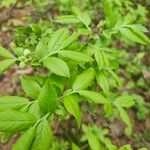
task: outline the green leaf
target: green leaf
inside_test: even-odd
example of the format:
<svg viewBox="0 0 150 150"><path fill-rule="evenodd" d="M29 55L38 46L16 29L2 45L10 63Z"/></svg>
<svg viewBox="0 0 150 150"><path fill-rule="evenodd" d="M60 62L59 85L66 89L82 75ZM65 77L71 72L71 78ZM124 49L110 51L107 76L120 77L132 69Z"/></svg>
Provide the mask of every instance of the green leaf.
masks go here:
<svg viewBox="0 0 150 150"><path fill-rule="evenodd" d="M79 91L79 94L84 97L91 101L92 102L96 103L97 104L109 104L109 101L103 96L99 93L92 91L86 90L83 90Z"/></svg>
<svg viewBox="0 0 150 150"><path fill-rule="evenodd" d="M4 111L0 112L0 131L5 132L9 132L20 131L28 128L35 124L35 120L36 121L34 117L34 116L31 115L31 114L24 112L15 111L11 110L6 110L8 111Z"/></svg>
<svg viewBox="0 0 150 150"><path fill-rule="evenodd" d="M29 150L31 145L34 138L35 132L35 128L33 127L29 128L28 130L23 133L23 134L17 141L13 146L12 150L21 150L23 147L23 150Z"/></svg>
<svg viewBox="0 0 150 150"><path fill-rule="evenodd" d="M142 32L140 28L137 27L139 26L131 25L128 27L124 27L119 29L122 35L129 39L130 40L134 42L142 44L146 44L150 43L150 39Z"/></svg>
<svg viewBox="0 0 150 150"><path fill-rule="evenodd" d="M97 49L95 51L95 59L98 65L100 70L104 68L105 64L103 56L101 50Z"/></svg>
<svg viewBox="0 0 150 150"><path fill-rule="evenodd" d="M80 110L78 102L76 98L72 96L65 96L64 99L64 105L68 112L73 115L76 119L78 126L78 128L81 124L81 117Z"/></svg>
<svg viewBox="0 0 150 150"><path fill-rule="evenodd" d="M97 82L101 87L106 95L110 94L109 93L110 88L109 87L109 82L107 76L103 73L105 72L101 71L98 73L96 80L97 78Z"/></svg>
<svg viewBox="0 0 150 150"><path fill-rule="evenodd" d="M65 50L61 50L59 53L61 56L71 59L78 62L88 62L92 61L92 58L90 56L80 52L74 51Z"/></svg>
<svg viewBox="0 0 150 150"><path fill-rule="evenodd" d="M53 33L50 40L48 44L49 48L49 52L48 56L49 56L54 53L56 53L56 51L58 51L63 47L65 47L63 45L65 41L69 38L69 32L67 28L61 28L63 29L59 29Z"/></svg>
<svg viewBox="0 0 150 150"><path fill-rule="evenodd" d="M70 37L65 40L61 47L61 49L63 49L67 47L77 40L79 35L77 34L79 33L74 32Z"/></svg>
<svg viewBox="0 0 150 150"><path fill-rule="evenodd" d="M122 82L118 75L110 69L108 67L107 69L110 74L118 84L120 87L122 84Z"/></svg>
<svg viewBox="0 0 150 150"><path fill-rule="evenodd" d="M91 129L92 128L87 127L89 126L82 125L82 128L85 133L85 135L88 141L89 145L92 150L102 150L102 148L99 140L97 136Z"/></svg>
<svg viewBox="0 0 150 150"><path fill-rule="evenodd" d="M29 106L28 111L30 114L34 115L36 119L39 119L44 115L40 108L38 104L38 101L35 102L31 105Z"/></svg>
<svg viewBox="0 0 150 150"><path fill-rule="evenodd" d="M74 83L73 84L73 90L75 91L83 89L85 89L93 82L95 74L95 72L93 68L90 68L86 70L79 75L77 77Z"/></svg>
<svg viewBox="0 0 150 150"><path fill-rule="evenodd" d="M33 143L30 149L31 150L49 150L50 148L51 141L52 137L51 129L49 125L49 124L46 119L43 119L42 122L40 122L36 128L36 131Z"/></svg>
<svg viewBox="0 0 150 150"><path fill-rule="evenodd" d="M118 149L121 150L132 150L131 145L127 144L128 145L124 145L120 148Z"/></svg>
<svg viewBox="0 0 150 150"><path fill-rule="evenodd" d="M85 25L88 30L90 30L89 26L91 22L91 19L88 13L86 12L82 12L76 7L74 7L72 8L74 13L79 20Z"/></svg>
<svg viewBox="0 0 150 150"><path fill-rule="evenodd" d="M39 108L40 106L41 110L47 113L48 112L52 112L50 113L54 112L58 104L57 94L55 89L51 83L49 79L47 79L45 83L40 92L38 100Z"/></svg>
<svg viewBox="0 0 150 150"><path fill-rule="evenodd" d="M92 133L89 133L87 134L88 142L92 150L102 150L100 142L96 135Z"/></svg>
<svg viewBox="0 0 150 150"><path fill-rule="evenodd" d="M50 39L50 38L43 37L39 42L36 47L36 54L37 58L41 61L47 56L49 55L49 50L48 43Z"/></svg>
<svg viewBox="0 0 150 150"><path fill-rule="evenodd" d="M132 129L132 127L131 122L128 115L122 107L117 107L119 114L121 118L125 123L127 126L126 130L125 128L126 134L131 135Z"/></svg>
<svg viewBox="0 0 150 150"><path fill-rule="evenodd" d="M15 61L17 60L13 59L5 59L7 60L0 61L0 75L7 70L14 64L15 64Z"/></svg>
<svg viewBox="0 0 150 150"><path fill-rule="evenodd" d="M51 38L45 38L47 37L42 38L42 39L38 44L36 48L36 55L39 60L42 61L53 54L57 53L60 49L64 48L64 42L66 42L69 37L69 32L67 28L63 28L56 30L51 36Z"/></svg>
<svg viewBox="0 0 150 150"><path fill-rule="evenodd" d="M72 143L72 150L80 150L80 148L74 143Z"/></svg>
<svg viewBox="0 0 150 150"><path fill-rule="evenodd" d="M7 59L12 58L12 54L9 52L8 51L8 50L0 46L0 56Z"/></svg>
<svg viewBox="0 0 150 150"><path fill-rule="evenodd" d="M127 95L124 95L117 97L114 102L114 105L118 107L122 107L129 108L134 105L135 101L134 103L133 97Z"/></svg>
<svg viewBox="0 0 150 150"><path fill-rule="evenodd" d="M55 57L49 57L43 61L44 65L50 70L54 73L58 75L68 77L69 79L70 75L69 69L67 63L60 59Z"/></svg>
<svg viewBox="0 0 150 150"><path fill-rule="evenodd" d="M114 27L116 23L118 18L117 16L117 12L118 11L114 10L112 3L111 3L107 1L105 1L105 5L104 12L106 20L106 25L107 23L108 28L110 28Z"/></svg>
<svg viewBox="0 0 150 150"><path fill-rule="evenodd" d="M0 97L0 110L12 109L16 109L17 110L23 107L24 106L25 106L29 103L28 99L24 98L25 97L13 96L2 96L4 97Z"/></svg>
<svg viewBox="0 0 150 150"><path fill-rule="evenodd" d="M74 23L72 24L76 23L79 23L80 22L80 18L79 20L76 16L72 15L60 15L62 16L57 16L55 19L56 22L63 24L69 24Z"/></svg>
<svg viewBox="0 0 150 150"><path fill-rule="evenodd" d="M23 89L27 95L28 96L34 99L37 99L39 95L41 88L37 82L36 83L32 77L24 76L22 76L21 79L21 84Z"/></svg>

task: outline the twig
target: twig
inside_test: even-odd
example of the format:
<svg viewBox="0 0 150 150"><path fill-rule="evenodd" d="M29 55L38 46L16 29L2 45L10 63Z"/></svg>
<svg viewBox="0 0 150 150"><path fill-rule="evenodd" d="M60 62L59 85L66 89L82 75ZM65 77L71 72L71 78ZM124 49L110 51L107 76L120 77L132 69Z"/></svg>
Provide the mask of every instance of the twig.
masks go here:
<svg viewBox="0 0 150 150"><path fill-rule="evenodd" d="M20 0L17 0L15 3L10 9L7 16L5 16L7 17L1 20L0 21L0 26L1 26L6 22L12 17L12 14L13 12Z"/></svg>

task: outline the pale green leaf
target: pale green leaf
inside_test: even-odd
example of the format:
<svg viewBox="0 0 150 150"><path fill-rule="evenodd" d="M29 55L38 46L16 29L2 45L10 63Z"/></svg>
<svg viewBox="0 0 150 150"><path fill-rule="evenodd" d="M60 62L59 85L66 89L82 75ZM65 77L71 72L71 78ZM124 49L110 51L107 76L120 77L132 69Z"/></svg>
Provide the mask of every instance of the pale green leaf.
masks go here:
<svg viewBox="0 0 150 150"><path fill-rule="evenodd" d="M21 79L21 84L24 91L27 95L28 96L34 99L37 99L39 95L41 88L37 82L35 82L33 78L28 76L22 76Z"/></svg>
<svg viewBox="0 0 150 150"><path fill-rule="evenodd" d="M9 52L8 51L8 50L0 46L0 56L4 58L8 58L6 59L12 58L12 54Z"/></svg>
<svg viewBox="0 0 150 150"><path fill-rule="evenodd" d="M78 126L82 125L81 124L81 117L80 110L78 102L76 98L72 96L65 96L64 99L64 105L68 112L73 115L76 119Z"/></svg>
<svg viewBox="0 0 150 150"><path fill-rule="evenodd" d="M59 53L60 55L66 58L68 58L78 62L88 62L92 61L92 58L90 56L80 52L74 51L65 50L61 50Z"/></svg>
<svg viewBox="0 0 150 150"><path fill-rule="evenodd" d="M76 16L72 15L60 15L62 16L57 16L55 19L56 22L63 24L69 24L74 23L72 24L76 23L79 23L80 22L80 18L79 20Z"/></svg>
<svg viewBox="0 0 150 150"><path fill-rule="evenodd" d="M133 97L127 95L123 95L118 97L117 97L114 102L114 105L118 107L120 106L121 107L129 108L134 105L135 101L134 103Z"/></svg>
<svg viewBox="0 0 150 150"><path fill-rule="evenodd" d="M109 93L110 88L109 87L109 82L107 76L103 73L105 72L100 71L98 74L96 80L97 78L97 82L101 87L106 95L110 94Z"/></svg>
<svg viewBox="0 0 150 150"><path fill-rule="evenodd" d="M14 64L15 64L15 61L17 60L13 59L5 59L7 60L0 61L0 74L1 74L7 70Z"/></svg>
<svg viewBox="0 0 150 150"><path fill-rule="evenodd" d="M36 54L37 58L41 61L47 56L49 55L49 50L48 43L50 39L50 38L43 37L39 42L36 47Z"/></svg>
<svg viewBox="0 0 150 150"><path fill-rule="evenodd" d="M22 136L18 139L16 143L13 145L12 150L21 150L23 147L23 150L29 150L31 145L34 138L35 133L35 129L36 128L32 127L30 128L26 131L24 132Z"/></svg>
<svg viewBox="0 0 150 150"><path fill-rule="evenodd" d="M128 115L122 107L117 107L119 114L121 118L125 123L127 126L127 128L125 130L128 135L130 135L132 131L132 127L131 122Z"/></svg>
<svg viewBox="0 0 150 150"><path fill-rule="evenodd" d="M58 104L57 94L55 89L51 83L49 79L47 79L44 85L41 90L39 95L38 102L39 106L43 112L47 113L48 112L52 112L50 113L54 112Z"/></svg>
<svg viewBox="0 0 150 150"><path fill-rule="evenodd" d="M74 83L73 84L73 90L75 91L83 89L85 89L92 84L93 81L95 76L95 72L93 68L90 68L86 70L79 75L77 77Z"/></svg>
<svg viewBox="0 0 150 150"><path fill-rule="evenodd" d="M47 68L53 72L54 73L58 75L68 77L69 79L70 75L70 72L68 66L66 62L58 58L54 57L50 57L46 58L43 62L46 67Z"/></svg>
<svg viewBox="0 0 150 150"><path fill-rule="evenodd" d="M83 90L79 91L79 94L84 97L88 99L88 100L97 104L109 104L109 102L104 96L97 92L86 90Z"/></svg>
<svg viewBox="0 0 150 150"><path fill-rule="evenodd" d="M0 131L6 132L10 132L19 131L26 129L35 124L35 120L36 121L34 116L26 112L22 112L11 110L8 110L0 112Z"/></svg>
<svg viewBox="0 0 150 150"><path fill-rule="evenodd" d="M67 28L61 28L63 29L59 29L53 33L50 40L48 44L49 48L49 54L48 55L55 53L55 52L60 50L63 46L64 42L69 38L69 32Z"/></svg>
<svg viewBox="0 0 150 150"><path fill-rule="evenodd" d="M115 72L110 69L107 69L110 74L118 84L120 87L122 84L121 78L115 73Z"/></svg>
<svg viewBox="0 0 150 150"><path fill-rule="evenodd" d="M14 109L17 110L23 107L24 106L25 106L29 103L28 99L24 98L25 97L13 96L2 96L4 97L0 97L0 110Z"/></svg>
<svg viewBox="0 0 150 150"><path fill-rule="evenodd" d="M146 44L150 43L150 41L148 37L140 30L142 29L140 29L136 26L132 25L132 26L120 28L120 30L121 34L130 40L134 42L136 42L142 44Z"/></svg>
<svg viewBox="0 0 150 150"><path fill-rule="evenodd" d="M74 32L73 34L64 41L61 47L61 49L63 49L69 46L70 45L78 39L78 33Z"/></svg>

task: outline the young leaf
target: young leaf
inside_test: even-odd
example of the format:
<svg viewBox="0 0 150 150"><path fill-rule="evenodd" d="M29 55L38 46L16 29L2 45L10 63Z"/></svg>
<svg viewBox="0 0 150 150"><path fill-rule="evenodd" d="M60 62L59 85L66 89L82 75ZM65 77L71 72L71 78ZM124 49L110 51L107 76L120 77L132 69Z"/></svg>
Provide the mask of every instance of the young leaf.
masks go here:
<svg viewBox="0 0 150 150"><path fill-rule="evenodd" d="M92 102L96 103L97 104L109 104L109 101L99 93L92 91L85 90L81 90L80 92L79 90L79 94L84 97L91 101Z"/></svg>
<svg viewBox="0 0 150 150"><path fill-rule="evenodd" d="M85 89L93 82L95 74L95 72L93 68L90 68L86 70L79 75L77 77L74 83L73 84L73 90L75 91L83 89Z"/></svg>
<svg viewBox="0 0 150 150"><path fill-rule="evenodd" d="M67 63L60 59L55 57L49 57L47 58L43 61L43 62L46 67L54 73L58 75L68 77L69 79L70 75L69 69Z"/></svg>
<svg viewBox="0 0 150 150"><path fill-rule="evenodd" d="M56 22L63 24L69 24L74 23L72 24L76 23L79 23L80 22L80 18L79 20L76 16L72 15L60 15L62 16L57 16L55 19Z"/></svg>
<svg viewBox="0 0 150 150"><path fill-rule="evenodd" d="M28 99L24 98L25 97L13 96L2 96L4 97L0 97L0 110L14 109L17 110L23 107L24 106L25 106L29 103Z"/></svg>
<svg viewBox="0 0 150 150"><path fill-rule="evenodd" d="M71 59L78 62L88 62L92 61L92 58L90 56L80 52L74 51L65 50L61 50L59 53L61 56Z"/></svg>
<svg viewBox="0 0 150 150"><path fill-rule="evenodd" d="M117 97L114 102L114 105L118 107L122 107L129 108L134 105L135 101L134 103L133 97L127 95L124 95Z"/></svg>
<svg viewBox="0 0 150 150"><path fill-rule="evenodd" d="M107 76L103 73L105 72L101 71L98 73L96 80L97 78L97 82L101 87L106 95L110 94L109 93L109 89L110 91L109 86L109 82Z"/></svg>
<svg viewBox="0 0 150 150"><path fill-rule="evenodd" d="M77 101L77 99L72 96L65 96L64 99L64 105L68 112L72 114L76 119L78 126L82 125L81 124L81 118L79 105Z"/></svg>
<svg viewBox="0 0 150 150"><path fill-rule="evenodd" d="M36 128L36 130L34 140L32 145L30 149L31 150L49 150L50 148L51 141L52 137L51 129L49 125L49 124L46 119L43 119L42 122L40 122Z"/></svg>
<svg viewBox="0 0 150 150"><path fill-rule="evenodd" d="M30 128L26 131L23 133L23 134L17 141L13 146L12 150L21 150L23 146L23 149L25 150L29 150L31 145L34 138L35 133L35 129L36 128L32 127Z"/></svg>
<svg viewBox="0 0 150 150"><path fill-rule="evenodd" d="M21 84L23 89L27 95L28 96L34 99L37 99L39 95L41 88L37 82L36 83L32 77L24 76L22 76L21 79Z"/></svg>
<svg viewBox="0 0 150 150"><path fill-rule="evenodd" d="M128 115L122 107L117 107L119 114L121 118L125 123L127 126L127 128L125 130L128 135L130 135L132 131L132 127L131 122Z"/></svg>
<svg viewBox="0 0 150 150"><path fill-rule="evenodd" d="M4 58L8 59L12 58L12 54L9 52L8 51L8 50L0 46L0 56Z"/></svg>
<svg viewBox="0 0 150 150"><path fill-rule="evenodd" d="M48 112L52 112L50 113L54 112L58 104L57 94L55 89L51 83L49 79L47 79L44 85L41 90L38 98L38 102L39 106L43 112L47 113Z"/></svg>
<svg viewBox="0 0 150 150"><path fill-rule="evenodd" d="M13 59L5 59L7 60L0 61L0 75L5 71L10 68L14 63L15 65L15 61L17 60Z"/></svg>
<svg viewBox="0 0 150 150"><path fill-rule="evenodd" d="M31 115L31 114L24 112L15 111L11 110L6 110L8 111L4 111L0 112L0 131L5 132L9 132L20 131L28 128L35 124L35 120L36 121L34 117L34 116Z"/></svg>

